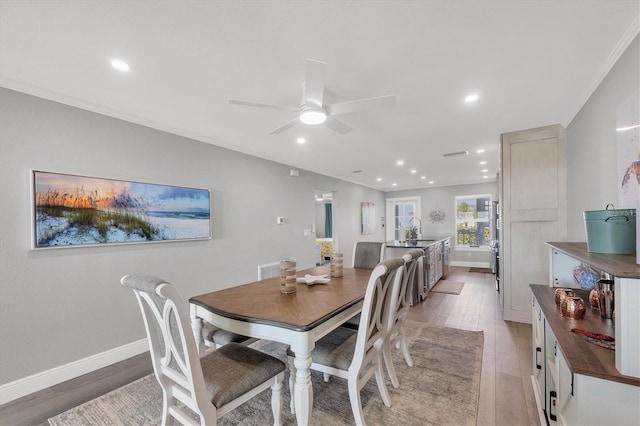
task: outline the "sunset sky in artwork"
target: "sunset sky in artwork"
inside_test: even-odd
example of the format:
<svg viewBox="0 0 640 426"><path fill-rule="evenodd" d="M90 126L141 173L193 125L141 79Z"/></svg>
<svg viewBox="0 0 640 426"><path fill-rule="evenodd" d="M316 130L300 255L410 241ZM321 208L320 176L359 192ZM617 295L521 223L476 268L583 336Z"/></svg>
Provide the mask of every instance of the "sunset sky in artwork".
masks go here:
<svg viewBox="0 0 640 426"><path fill-rule="evenodd" d="M68 207L88 207L92 205L98 208L103 208L108 200L121 196L128 196L135 199L142 200L148 211L195 212L205 212L210 210L210 198L208 190L113 180L70 175L41 172L35 172L35 182L36 200L40 200L38 196L50 192L56 192L61 195L57 198L57 205L64 205ZM79 199L84 199L83 205L78 204Z"/></svg>

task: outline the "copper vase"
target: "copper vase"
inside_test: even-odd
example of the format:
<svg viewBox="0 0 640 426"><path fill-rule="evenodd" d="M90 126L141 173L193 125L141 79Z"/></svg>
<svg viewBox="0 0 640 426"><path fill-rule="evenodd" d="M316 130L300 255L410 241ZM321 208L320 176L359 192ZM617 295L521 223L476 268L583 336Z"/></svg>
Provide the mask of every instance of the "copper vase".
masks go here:
<svg viewBox="0 0 640 426"><path fill-rule="evenodd" d="M574 319L583 319L585 315L586 311L586 306L584 302L580 297L576 296L573 297L570 296L563 298L561 308L562 316Z"/></svg>
<svg viewBox="0 0 640 426"><path fill-rule="evenodd" d="M592 308L594 308L598 309L599 307L598 290L594 289L592 289L589 295L589 303Z"/></svg>
<svg viewBox="0 0 640 426"><path fill-rule="evenodd" d="M557 288L554 293L555 299L555 303L557 308L561 308L562 302L562 300L566 297L574 297L575 293L571 289L567 288Z"/></svg>

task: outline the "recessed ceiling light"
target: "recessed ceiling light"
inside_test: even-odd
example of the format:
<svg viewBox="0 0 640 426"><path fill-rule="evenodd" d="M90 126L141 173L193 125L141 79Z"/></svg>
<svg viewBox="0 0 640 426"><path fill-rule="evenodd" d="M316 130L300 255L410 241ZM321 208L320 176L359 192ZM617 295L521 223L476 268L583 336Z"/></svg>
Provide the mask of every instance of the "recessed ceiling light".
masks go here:
<svg viewBox="0 0 640 426"><path fill-rule="evenodd" d="M393 183L392 186L395 186L393 187L397 186L397 183Z"/></svg>
<svg viewBox="0 0 640 426"><path fill-rule="evenodd" d="M380 181L382 181L382 179L383 178L379 177L375 180Z"/></svg>
<svg viewBox="0 0 640 426"><path fill-rule="evenodd" d="M482 149L478 149L476 152L480 154L480 153L484 153L485 151L485 149L481 148Z"/></svg>
<svg viewBox="0 0 640 426"><path fill-rule="evenodd" d="M403 165L404 165L404 161L400 160L395 163L400 166Z"/></svg>
<svg viewBox="0 0 640 426"><path fill-rule="evenodd" d="M301 137L299 138L297 138L297 143L302 144L306 143L306 139Z"/></svg>
<svg viewBox="0 0 640 426"><path fill-rule="evenodd" d="M424 180L426 179L426 176L421 176L421 179Z"/></svg>
<svg viewBox="0 0 640 426"><path fill-rule="evenodd" d="M639 128L640 127L640 123L639 125L632 125L632 126L616 128L616 131L623 131L630 130L635 128Z"/></svg>
<svg viewBox="0 0 640 426"><path fill-rule="evenodd" d="M465 97L465 102L468 103L472 103L478 100L479 98L478 94L474 93L470 94Z"/></svg>
<svg viewBox="0 0 640 426"><path fill-rule="evenodd" d="M488 177L489 176L485 175L484 174L483 179L487 179Z"/></svg>
<svg viewBox="0 0 640 426"><path fill-rule="evenodd" d="M409 172L412 174L418 173L417 172L417 170L413 169Z"/></svg>
<svg viewBox="0 0 640 426"><path fill-rule="evenodd" d="M114 59L110 61L113 68L119 71L126 72L130 71L130 65L126 62L122 60L118 59Z"/></svg>
<svg viewBox="0 0 640 426"><path fill-rule="evenodd" d="M299 116L299 120L303 123L309 125L316 125L324 123L327 117L326 113L320 109L308 109L301 112Z"/></svg>
<svg viewBox="0 0 640 426"><path fill-rule="evenodd" d="M488 169L484 169L483 168L482 173L487 173L488 171Z"/></svg>
<svg viewBox="0 0 640 426"><path fill-rule="evenodd" d="M427 183L431 184L434 184L434 181L430 181Z"/></svg>
<svg viewBox="0 0 640 426"><path fill-rule="evenodd" d="M483 165L487 164L487 161L482 161L478 164Z"/></svg>

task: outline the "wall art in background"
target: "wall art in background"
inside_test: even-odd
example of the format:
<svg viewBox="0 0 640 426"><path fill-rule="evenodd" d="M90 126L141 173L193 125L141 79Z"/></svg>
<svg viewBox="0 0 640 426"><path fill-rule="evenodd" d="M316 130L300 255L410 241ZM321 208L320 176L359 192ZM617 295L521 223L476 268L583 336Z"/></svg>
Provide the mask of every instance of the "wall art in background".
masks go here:
<svg viewBox="0 0 640 426"><path fill-rule="evenodd" d="M640 90L630 96L618 106L616 113L617 160L618 169L617 176L619 185L618 190L618 204L615 206L620 209L635 209L638 203L638 199L640 196Z"/></svg>
<svg viewBox="0 0 640 426"><path fill-rule="evenodd" d="M375 231L375 203L365 202L361 202L361 231L362 235L373 234Z"/></svg>
<svg viewBox="0 0 640 426"><path fill-rule="evenodd" d="M33 228L32 249L65 247L206 239L211 239L211 208L210 191L201 189L134 182L38 171L32 171L32 190Z"/></svg>

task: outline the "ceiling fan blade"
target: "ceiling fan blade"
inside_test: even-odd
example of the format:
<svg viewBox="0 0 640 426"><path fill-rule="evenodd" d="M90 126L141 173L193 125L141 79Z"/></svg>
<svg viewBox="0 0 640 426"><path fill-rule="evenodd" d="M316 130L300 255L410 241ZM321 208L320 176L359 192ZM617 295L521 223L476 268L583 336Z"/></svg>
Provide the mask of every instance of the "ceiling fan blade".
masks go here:
<svg viewBox="0 0 640 426"><path fill-rule="evenodd" d="M253 107L268 109L283 111L297 112L299 109L297 108L285 106L269 104L253 102L230 99L229 98L228 103L231 104Z"/></svg>
<svg viewBox="0 0 640 426"><path fill-rule="evenodd" d="M343 114L381 107L394 104L396 99L396 95L388 95L390 96L375 97L332 104L324 107L328 114L333 115Z"/></svg>
<svg viewBox="0 0 640 426"><path fill-rule="evenodd" d="M317 108L322 108L323 104L323 100L326 74L326 63L310 59L306 59L306 66L305 85L304 104Z"/></svg>
<svg viewBox="0 0 640 426"><path fill-rule="evenodd" d="M352 131L353 129L337 119L330 116L326 119L325 123L326 127L341 134L346 134Z"/></svg>
<svg viewBox="0 0 640 426"><path fill-rule="evenodd" d="M273 130L270 134L278 134L283 132L295 126L300 123L299 118L296 117L288 122Z"/></svg>

